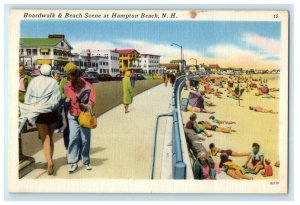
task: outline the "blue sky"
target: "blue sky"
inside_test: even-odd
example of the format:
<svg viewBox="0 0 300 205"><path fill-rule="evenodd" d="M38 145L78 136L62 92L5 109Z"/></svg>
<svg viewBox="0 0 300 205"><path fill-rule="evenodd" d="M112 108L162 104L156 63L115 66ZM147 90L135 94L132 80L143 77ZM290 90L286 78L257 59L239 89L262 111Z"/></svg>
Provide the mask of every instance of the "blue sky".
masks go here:
<svg viewBox="0 0 300 205"><path fill-rule="evenodd" d="M75 51L82 49L87 49L89 45L93 49L108 49L133 47L142 51L139 52L157 54L162 56L162 61L168 61L172 58L178 58L178 52L175 48L168 46L173 42L183 45L186 59L195 58L209 63L218 61L222 64L237 66L242 62L236 62L234 55L243 51L243 55L250 55L251 59L258 61L252 65L262 66L268 63L273 66L278 63L280 53L275 51L280 49L280 36L281 30L279 22L257 22L235 21L237 22L227 21L22 21L21 26L21 36L26 38L37 37L41 38L45 37L49 34L64 34L69 43L73 46ZM233 55L226 55L226 51L231 54Z"/></svg>

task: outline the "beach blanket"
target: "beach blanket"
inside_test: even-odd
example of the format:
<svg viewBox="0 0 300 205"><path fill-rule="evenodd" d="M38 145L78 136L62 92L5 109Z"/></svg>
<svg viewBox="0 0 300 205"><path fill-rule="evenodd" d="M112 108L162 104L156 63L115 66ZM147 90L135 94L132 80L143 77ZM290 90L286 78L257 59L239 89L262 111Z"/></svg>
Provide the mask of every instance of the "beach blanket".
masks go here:
<svg viewBox="0 0 300 205"><path fill-rule="evenodd" d="M44 76L38 76L33 79L28 86L27 91L25 95L24 103L19 104L21 115L19 120L27 119L31 124L35 124L37 117L42 113L47 113L52 112L58 108L59 104L61 98L57 81L52 78Z"/></svg>

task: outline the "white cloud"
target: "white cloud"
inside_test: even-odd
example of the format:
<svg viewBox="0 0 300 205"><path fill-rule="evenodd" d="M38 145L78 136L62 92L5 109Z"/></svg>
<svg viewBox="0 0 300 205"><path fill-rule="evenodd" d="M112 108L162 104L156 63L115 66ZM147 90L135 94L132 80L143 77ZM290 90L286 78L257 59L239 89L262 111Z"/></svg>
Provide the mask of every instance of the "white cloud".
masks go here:
<svg viewBox="0 0 300 205"><path fill-rule="evenodd" d="M269 53L277 56L280 54L280 40L275 39L273 38L269 38L255 34L249 33L245 33L242 38L244 41L252 45Z"/></svg>
<svg viewBox="0 0 300 205"><path fill-rule="evenodd" d="M277 61L271 60L267 60L270 56L270 54L262 52L254 52L256 51L241 48L235 45L229 44L222 44L224 45L213 46L208 48L207 50L211 57L208 57L208 62L212 62L217 63L222 66L225 67L230 67L228 66L236 67L240 67L248 69L253 68L263 68L267 69L278 68L279 65Z"/></svg>

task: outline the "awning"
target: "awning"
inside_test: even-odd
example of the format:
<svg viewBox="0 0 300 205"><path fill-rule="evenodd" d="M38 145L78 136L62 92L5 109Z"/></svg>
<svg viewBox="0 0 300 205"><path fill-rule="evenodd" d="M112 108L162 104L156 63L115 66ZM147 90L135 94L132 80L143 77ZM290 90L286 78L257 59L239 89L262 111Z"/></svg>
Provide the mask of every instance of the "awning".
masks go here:
<svg viewBox="0 0 300 205"><path fill-rule="evenodd" d="M41 64L39 65L43 64L47 64L51 65L51 59L37 59L36 62L36 64Z"/></svg>
<svg viewBox="0 0 300 205"><path fill-rule="evenodd" d="M41 49L40 52L45 53L49 52L49 49Z"/></svg>

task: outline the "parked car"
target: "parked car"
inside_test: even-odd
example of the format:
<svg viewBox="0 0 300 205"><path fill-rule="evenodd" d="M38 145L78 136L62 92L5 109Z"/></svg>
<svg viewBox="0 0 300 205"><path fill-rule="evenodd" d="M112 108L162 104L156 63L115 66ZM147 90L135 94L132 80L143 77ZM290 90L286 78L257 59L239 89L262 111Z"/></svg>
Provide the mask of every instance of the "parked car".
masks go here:
<svg viewBox="0 0 300 205"><path fill-rule="evenodd" d="M113 79L113 77L109 74L100 74L98 78L100 82L101 81L112 81Z"/></svg>
<svg viewBox="0 0 300 205"><path fill-rule="evenodd" d="M136 73L137 79L138 80L146 80L146 79L142 74L138 73Z"/></svg>
<svg viewBox="0 0 300 205"><path fill-rule="evenodd" d="M123 79L124 75L125 74L117 74L113 79L117 81L121 81Z"/></svg>
<svg viewBox="0 0 300 205"><path fill-rule="evenodd" d="M99 81L99 74L96 72L91 72L87 71L89 72L83 72L82 77L87 81L91 83L98 83Z"/></svg>

